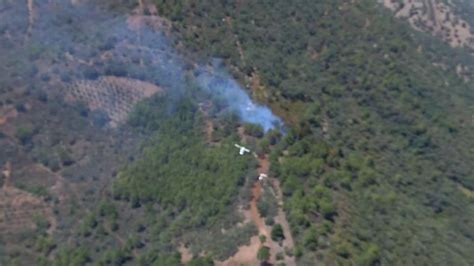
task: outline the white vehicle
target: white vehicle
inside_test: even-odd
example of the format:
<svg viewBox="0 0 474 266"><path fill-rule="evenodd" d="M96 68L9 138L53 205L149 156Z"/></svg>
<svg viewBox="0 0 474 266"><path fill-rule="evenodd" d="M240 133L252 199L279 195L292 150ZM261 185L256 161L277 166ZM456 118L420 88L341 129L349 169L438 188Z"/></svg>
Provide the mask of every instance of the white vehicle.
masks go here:
<svg viewBox="0 0 474 266"><path fill-rule="evenodd" d="M234 145L235 147L240 149L239 153L240 155L244 155L246 153L250 152L250 149L247 148L243 146L236 144Z"/></svg>
<svg viewBox="0 0 474 266"><path fill-rule="evenodd" d="M259 181L263 181L264 179L268 177L268 175L263 173L261 173L258 178Z"/></svg>

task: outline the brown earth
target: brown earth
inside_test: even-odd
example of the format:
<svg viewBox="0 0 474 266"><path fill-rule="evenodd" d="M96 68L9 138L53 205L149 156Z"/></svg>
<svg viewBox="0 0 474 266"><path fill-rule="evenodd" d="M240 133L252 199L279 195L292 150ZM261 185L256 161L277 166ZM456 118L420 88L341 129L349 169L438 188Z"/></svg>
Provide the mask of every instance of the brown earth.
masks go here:
<svg viewBox="0 0 474 266"><path fill-rule="evenodd" d="M51 192L57 196L59 203L64 203L68 196L67 193L66 186L68 185L63 176L50 170L50 169L41 164L36 164L32 167L43 171L47 173L54 178L54 185L51 186L49 190Z"/></svg>
<svg viewBox="0 0 474 266"><path fill-rule="evenodd" d="M279 207L277 216L274 218L275 222L282 226L285 238L281 244L276 242L272 241L272 250L275 251L271 254L272 256L272 260L276 261L276 254L279 252L285 253L285 249L293 250L294 246L294 241L291 232L289 224L287 220L286 215L283 209L283 195L281 191L280 186L279 180L272 178L270 181L272 185L273 190L278 201ZM291 266L296 265L295 257L291 256L285 256L284 261L286 266Z"/></svg>
<svg viewBox="0 0 474 266"><path fill-rule="evenodd" d="M144 4L143 0L138 0L138 3L139 7L138 5L139 14L141 14L141 16L144 12Z"/></svg>
<svg viewBox="0 0 474 266"><path fill-rule="evenodd" d="M211 143L213 142L213 138L212 138L214 130L213 122L210 120L206 120L205 123L205 132L207 143Z"/></svg>
<svg viewBox="0 0 474 266"><path fill-rule="evenodd" d="M203 114L204 120L204 133L206 138L206 142L209 144L217 144L217 142L213 140L214 124L212 120L209 116L209 110L212 104L208 103L200 103L199 106L199 111Z"/></svg>
<svg viewBox="0 0 474 266"><path fill-rule="evenodd" d="M454 13L452 6L439 0L383 0L384 6L395 12L395 16L401 18L406 19L414 29L421 31L427 32L442 39L453 47L469 47L474 49L474 34L471 25Z"/></svg>
<svg viewBox="0 0 474 266"><path fill-rule="evenodd" d="M127 21L129 28L133 30L136 30L144 26L148 26L156 30L169 32L171 28L171 22L164 18L158 16L158 11L155 5L151 1L147 0L138 0L138 7L131 13L133 14L128 17Z"/></svg>
<svg viewBox="0 0 474 266"><path fill-rule="evenodd" d="M16 110L13 106L7 106L1 110L0 111L0 126L1 126L7 123L9 119L11 119L17 117L18 113Z"/></svg>
<svg viewBox="0 0 474 266"><path fill-rule="evenodd" d="M283 203L283 199L278 180L269 176L268 180L261 181L255 180L252 187L252 193L249 210L243 211L244 217L252 222L256 225L259 234L254 236L250 239L250 243L251 244L239 247L237 253L228 259L222 262L216 262L215 265L222 266L253 265L261 265L257 258L257 254L258 250L262 245L258 236L262 235L266 237L264 245L270 248L270 258L268 262L271 264L277 264L276 255L279 253L285 254L285 249L291 250L294 248L294 244L289 225L287 221L286 216L282 208ZM257 203L262 193L263 187L270 185L278 201L279 206L278 215L274 218L276 223L278 223L282 225L284 231L285 239L280 243L273 241L270 234L271 230L271 227L266 225L258 210ZM264 156L259 157L255 155L259 163L257 170L257 174L264 173L268 173L270 164L268 158ZM285 255L284 260L285 265L290 266L296 265L295 258ZM243 129L239 127L239 133L243 138Z"/></svg>
<svg viewBox="0 0 474 266"><path fill-rule="evenodd" d="M250 240L250 245L240 246L236 254L231 257L223 262L215 262L214 264L217 266L238 266L243 265L247 266L260 265L259 261L257 259L257 252L261 244L258 236L253 236Z"/></svg>
<svg viewBox="0 0 474 266"><path fill-rule="evenodd" d="M5 181L0 191L0 232L3 236L11 234L16 234L28 229L36 229L35 219L38 217L43 217L48 221L49 225L48 231L50 234L54 230L56 223L50 204L46 203L42 198L20 189L14 187L13 182L11 179L12 164L8 161L3 168L2 173Z"/></svg>
<svg viewBox="0 0 474 266"><path fill-rule="evenodd" d="M34 22L34 1L32 0L27 0L28 18L28 26L27 33L30 34L31 34Z"/></svg>
<svg viewBox="0 0 474 266"><path fill-rule="evenodd" d="M263 220L259 213L257 206L258 199L260 198L261 192L262 190L260 182L256 181L252 187L252 194L250 202L250 209L244 213L244 216L248 217L250 221L254 223L258 231L258 235L251 237L249 245L240 246L236 254L226 260L222 262L216 262L215 265L220 266L227 266L250 265L259 265L259 262L257 258L257 254L258 250L261 246L259 235L264 235L268 240L270 237ZM262 171L266 167L269 165L264 163L259 165L258 172ZM243 129L239 128L240 132L243 133Z"/></svg>
<svg viewBox="0 0 474 266"><path fill-rule="evenodd" d="M271 240L271 235L268 233L271 232L271 227L266 225L261 218L259 214L258 215L260 219L263 223L263 227L262 231L267 238L266 244L270 247L270 263L275 264L276 262L276 256L279 252L285 254L285 249L292 250L294 247L294 242L291 233L289 224L286 218L286 215L283 210L283 196L280 188L280 184L278 180L272 177L268 177L268 180L264 180L264 182L255 182L262 185L269 186L278 201L279 208L278 209L278 213L276 217L274 217L275 223L281 224L284 232L285 238L281 243L276 242ZM259 164L258 173L268 173L270 164L268 159L266 156L258 157ZM284 261L286 266L291 266L296 265L295 258L285 255ZM260 188L258 195L260 197L261 190ZM255 201L255 209L257 207Z"/></svg>
<svg viewBox="0 0 474 266"><path fill-rule="evenodd" d="M181 257L181 263L184 264L188 263L193 257L192 253L190 251L184 244L180 244L178 248L179 253L180 251Z"/></svg>
<svg viewBox="0 0 474 266"><path fill-rule="evenodd" d="M262 190L261 183L259 182L255 182L252 188L252 196L250 204L250 209L251 219L258 229L259 235L263 235L268 238L269 238L270 235L265 226L264 220L261 217L257 207L257 203L261 195Z"/></svg>

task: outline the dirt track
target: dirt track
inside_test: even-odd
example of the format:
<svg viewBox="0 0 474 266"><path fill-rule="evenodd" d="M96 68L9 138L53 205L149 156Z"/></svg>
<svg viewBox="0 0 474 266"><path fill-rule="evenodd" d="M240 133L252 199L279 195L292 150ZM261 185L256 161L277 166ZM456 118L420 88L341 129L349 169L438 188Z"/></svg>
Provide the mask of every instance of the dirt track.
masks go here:
<svg viewBox="0 0 474 266"><path fill-rule="evenodd" d="M28 18L28 25L27 34L31 34L34 22L34 4L33 0L27 0Z"/></svg>
<svg viewBox="0 0 474 266"><path fill-rule="evenodd" d="M216 262L215 265L220 266L228 266L251 265L259 265L259 261L257 259L257 252L261 245L259 238L259 235L265 235L269 239L269 235L265 227L265 224L258 211L257 204L259 198L261 194L261 185L258 181L253 184L252 191L252 195L250 203L250 209L245 216L249 216L251 222L253 222L256 226L258 231L258 235L253 236L250 240L250 245L240 246L236 254L223 262Z"/></svg>
<svg viewBox="0 0 474 266"><path fill-rule="evenodd" d="M270 248L270 255L269 263L276 264L276 254L280 253L285 254L285 248L292 250L294 245L289 226L284 212L282 208L283 202L278 180L270 177L262 182L255 180L255 181L252 187L252 196L250 202L250 208L248 211L244 211L244 216L248 216L249 220L255 224L258 231L258 235L252 237L249 245L239 247L238 251L235 255L223 262L217 262L216 265L221 266L255 265L261 265L257 258L258 249L262 246L258 236L263 234L266 238L264 245ZM271 240L271 227L267 226L264 221L258 210L257 203L262 193L263 186L270 186L278 200L279 207L278 214L275 218L275 222L281 224L285 235L285 239L281 244ZM269 172L269 159L265 156L257 157L259 164L257 170L257 174ZM285 265L290 266L296 265L294 257L285 256L284 261Z"/></svg>

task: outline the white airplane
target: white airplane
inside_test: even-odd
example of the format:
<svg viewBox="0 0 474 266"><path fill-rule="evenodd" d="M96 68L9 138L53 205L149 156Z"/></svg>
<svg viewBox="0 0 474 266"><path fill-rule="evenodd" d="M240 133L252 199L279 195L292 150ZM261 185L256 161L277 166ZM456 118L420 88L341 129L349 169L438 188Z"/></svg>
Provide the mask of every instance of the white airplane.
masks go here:
<svg viewBox="0 0 474 266"><path fill-rule="evenodd" d="M237 145L239 144L234 144L235 147L240 149L239 153L240 155L244 155L246 152L250 152L250 150L243 146Z"/></svg>

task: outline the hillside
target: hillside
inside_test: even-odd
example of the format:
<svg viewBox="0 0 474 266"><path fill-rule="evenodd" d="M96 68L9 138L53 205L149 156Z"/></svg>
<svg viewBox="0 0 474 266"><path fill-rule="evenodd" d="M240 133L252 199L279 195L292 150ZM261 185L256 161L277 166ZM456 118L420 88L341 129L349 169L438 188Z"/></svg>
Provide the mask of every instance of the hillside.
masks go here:
<svg viewBox="0 0 474 266"><path fill-rule="evenodd" d="M286 199L285 206L297 238L299 262L309 266L313 261L365 264L437 264L469 265L473 259L468 252L473 241L470 229L473 212L472 198L464 191L472 189L472 142L469 137L472 127L472 84L462 81L456 73L457 57L462 57L472 66L472 58L463 50L452 50L437 40L416 32L394 19L380 6L370 1L296 1L290 5L284 1L260 2L240 1L231 5L195 2L179 5L158 1L159 11L172 20L186 47L200 56L222 56L243 82L251 85L257 76L261 86L252 87L255 97L269 104L293 126L273 155L272 171L281 178Z"/></svg>
<svg viewBox="0 0 474 266"><path fill-rule="evenodd" d="M266 265L426 265L474 265L474 166L474 120L474 58L472 54L472 3L463 0L383 1L370 0L174 1L160 0L80 1L0 1L0 38L0 197L0 265ZM240 156L234 144L245 145L251 152ZM267 174L261 182L256 177Z"/></svg>
<svg viewBox="0 0 474 266"><path fill-rule="evenodd" d="M474 49L474 32L471 28L471 24L464 19L468 19L471 7L461 1L455 3L449 2L433 0L405 1L399 1L385 0L383 2L386 7L394 11L396 17L408 20L410 24L414 29L430 33L435 36L440 38L449 44L454 47L462 47ZM464 13L460 10L466 10Z"/></svg>

